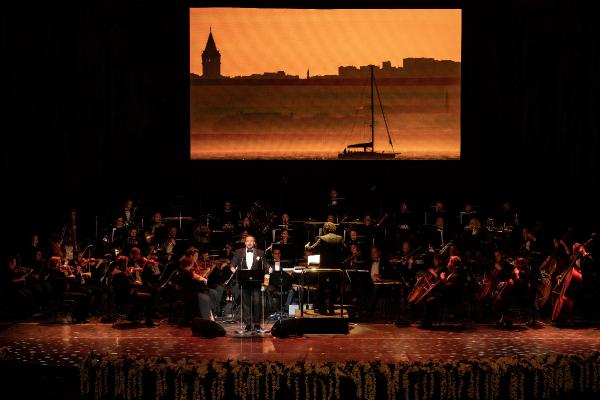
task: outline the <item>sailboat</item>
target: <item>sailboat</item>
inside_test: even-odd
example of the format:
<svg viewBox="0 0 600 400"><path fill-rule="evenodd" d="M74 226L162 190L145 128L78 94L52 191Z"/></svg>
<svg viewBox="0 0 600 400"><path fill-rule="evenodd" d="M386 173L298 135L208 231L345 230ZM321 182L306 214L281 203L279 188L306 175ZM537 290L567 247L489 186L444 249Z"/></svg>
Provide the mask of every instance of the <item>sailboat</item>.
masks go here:
<svg viewBox="0 0 600 400"><path fill-rule="evenodd" d="M394 159L398 153L393 152L394 149L391 136L388 127L378 89L376 86L374 76L373 65L370 65L371 95L371 142L351 144L346 147L342 152L338 154L338 159ZM383 117L390 145L392 146L392 152L375 152L375 138L374 129L375 125L374 116L374 86L377 90L377 95L380 107Z"/></svg>

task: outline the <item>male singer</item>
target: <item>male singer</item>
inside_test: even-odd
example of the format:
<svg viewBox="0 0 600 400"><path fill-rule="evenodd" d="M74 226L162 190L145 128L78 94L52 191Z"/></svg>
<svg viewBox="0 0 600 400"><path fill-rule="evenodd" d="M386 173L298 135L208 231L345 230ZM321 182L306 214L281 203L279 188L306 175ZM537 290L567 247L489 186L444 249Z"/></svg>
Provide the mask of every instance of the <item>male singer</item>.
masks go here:
<svg viewBox="0 0 600 400"><path fill-rule="evenodd" d="M264 251L255 248L255 238L249 235L244 239L245 247L235 251L231 263L231 270L234 274L238 269L265 270L264 257ZM252 328L251 324L254 324L254 329L259 331L260 327L261 308L260 305L260 286L256 285L249 285L247 284L242 287L242 314L244 318L245 328L249 332ZM252 321L250 310L252 304Z"/></svg>

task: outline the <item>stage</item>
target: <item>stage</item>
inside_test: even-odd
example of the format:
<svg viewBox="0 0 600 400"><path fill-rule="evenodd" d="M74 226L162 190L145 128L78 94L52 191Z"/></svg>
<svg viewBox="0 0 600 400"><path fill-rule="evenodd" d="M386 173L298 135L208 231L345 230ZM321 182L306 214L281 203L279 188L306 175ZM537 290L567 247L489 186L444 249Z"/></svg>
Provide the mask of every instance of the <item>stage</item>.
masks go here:
<svg viewBox="0 0 600 400"><path fill-rule="evenodd" d="M299 338L280 339L271 336L241 339L232 337L239 324L226 324L227 337L208 339L192 336L191 328L178 327L163 323L155 328L114 329L110 324L92 322L87 324L45 325L34 322L23 322L4 326L0 335L0 347L6 347L19 363L61 366L77 366L92 349L100 353L171 357L175 360L183 357L197 359L265 361L293 362L298 360L315 362L362 361L379 361L386 362L493 358L507 356L557 354L578 354L600 351L600 333L597 328L557 328L551 325L532 327L517 325L511 329L502 329L485 325L467 325L462 329L450 327L426 330L413 326L400 328L392 324L350 324L350 333L346 335L305 335Z"/></svg>
<svg viewBox="0 0 600 400"><path fill-rule="evenodd" d="M23 398L44 395L48 398L127 398L123 393L137 390L141 378L147 391L129 398L176 398L181 391L187 391L192 399L201 391L203 397L224 398L265 397L286 398L300 392L300 398L455 398L473 397L487 398L493 392L495 398L535 398L557 394L576 394L581 398L595 398L600 389L600 334L595 327L559 328L544 324L533 327L517 325L509 329L486 325L449 326L426 330L416 326L398 327L392 324L350 324L349 335L312 335L283 339L270 336L240 339L233 337L240 324L224 324L228 336L211 339L192 336L191 328L163 324L154 328L141 327L120 329L102 323L45 325L34 321L1 325L0 344L5 360L0 362L3 384L20 388ZM40 384L28 386L32 379Z"/></svg>

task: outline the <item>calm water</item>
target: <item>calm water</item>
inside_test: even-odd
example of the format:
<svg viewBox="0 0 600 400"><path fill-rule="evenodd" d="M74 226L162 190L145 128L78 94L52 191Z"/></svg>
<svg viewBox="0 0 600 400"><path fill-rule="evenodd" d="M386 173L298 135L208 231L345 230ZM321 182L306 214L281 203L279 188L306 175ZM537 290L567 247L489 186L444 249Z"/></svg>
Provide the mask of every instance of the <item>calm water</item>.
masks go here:
<svg viewBox="0 0 600 400"><path fill-rule="evenodd" d="M265 159L316 160L337 159L338 155L348 144L368 141L370 139L360 136L333 134L284 135L252 133L254 134L197 134L191 135L191 159L219 160L236 159ZM412 137L406 134L393 134L394 151L401 154L395 157L400 160L411 160L460 159L460 141L456 132L434 133L426 134L420 132ZM393 152L386 138L376 139L376 151Z"/></svg>

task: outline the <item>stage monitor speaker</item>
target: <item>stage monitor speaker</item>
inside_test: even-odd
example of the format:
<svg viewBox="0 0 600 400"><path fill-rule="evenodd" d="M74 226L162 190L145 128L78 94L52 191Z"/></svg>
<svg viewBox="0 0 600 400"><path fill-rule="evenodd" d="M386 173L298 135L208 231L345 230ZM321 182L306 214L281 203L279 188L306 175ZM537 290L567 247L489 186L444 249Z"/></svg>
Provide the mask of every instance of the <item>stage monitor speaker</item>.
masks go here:
<svg viewBox="0 0 600 400"><path fill-rule="evenodd" d="M291 318L293 319L285 319L276 321L271 328L271 335L279 338L298 337L303 335L301 319Z"/></svg>
<svg viewBox="0 0 600 400"><path fill-rule="evenodd" d="M195 336L199 336L207 338L213 338L218 337L225 336L226 333L224 328L216 322L196 317L192 322L192 334Z"/></svg>
<svg viewBox="0 0 600 400"><path fill-rule="evenodd" d="M279 320L275 322L271 329L271 334L276 337L282 338L303 336L305 334L348 334L349 330L348 318L331 318L308 317L304 318L295 318Z"/></svg>

